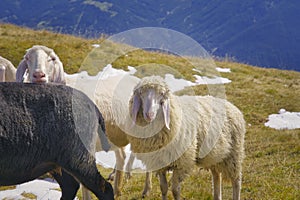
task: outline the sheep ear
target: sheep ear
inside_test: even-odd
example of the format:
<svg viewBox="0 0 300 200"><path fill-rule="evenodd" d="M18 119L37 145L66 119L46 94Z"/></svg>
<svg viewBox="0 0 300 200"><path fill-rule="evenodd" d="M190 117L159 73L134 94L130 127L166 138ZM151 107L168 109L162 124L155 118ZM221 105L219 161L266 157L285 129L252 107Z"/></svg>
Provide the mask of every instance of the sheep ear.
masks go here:
<svg viewBox="0 0 300 200"><path fill-rule="evenodd" d="M134 94L133 99L132 112L131 115L132 113L133 124L131 125L135 125L137 116L139 110L141 105L141 101L138 95Z"/></svg>
<svg viewBox="0 0 300 200"><path fill-rule="evenodd" d="M56 61L58 57L53 51L49 52L48 53L46 52L53 61Z"/></svg>
<svg viewBox="0 0 300 200"><path fill-rule="evenodd" d="M65 77L64 68L63 70L63 65L57 56L53 56L52 54L51 58L55 60L54 63L55 61L55 66L53 76L53 82L62 84L66 84Z"/></svg>
<svg viewBox="0 0 300 200"><path fill-rule="evenodd" d="M23 82L23 77L25 73L28 68L27 61L26 63L26 58L24 58L20 63L18 67L17 66L16 77L16 82Z"/></svg>
<svg viewBox="0 0 300 200"><path fill-rule="evenodd" d="M169 128L170 122L170 100L168 99L164 101L162 105L163 112L165 124L168 129L170 130L170 126Z"/></svg>
<svg viewBox="0 0 300 200"><path fill-rule="evenodd" d="M5 66L0 65L0 82L5 82L5 70L6 70Z"/></svg>

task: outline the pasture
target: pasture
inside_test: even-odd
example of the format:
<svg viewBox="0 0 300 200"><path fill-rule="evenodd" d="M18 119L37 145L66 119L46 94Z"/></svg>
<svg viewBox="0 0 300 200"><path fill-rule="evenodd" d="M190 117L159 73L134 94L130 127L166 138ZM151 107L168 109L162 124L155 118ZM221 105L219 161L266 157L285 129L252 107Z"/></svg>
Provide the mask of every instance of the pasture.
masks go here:
<svg viewBox="0 0 300 200"><path fill-rule="evenodd" d="M219 73L222 77L230 79L232 82L224 85L227 99L234 104L243 112L247 125L247 131L245 139L245 147L246 157L243 164L243 176L241 198L249 200L256 199L300 199L300 129L290 130L276 130L264 126L269 114L277 113L282 108L292 112L300 112L300 72L261 68L225 60L223 61L215 61L215 66L223 68L230 68L232 73ZM17 67L24 54L25 50L36 44L44 45L54 49L64 64L65 71L70 74L77 72L84 62L87 56L93 49L93 44L100 44L107 36L102 36L97 39L88 39L44 31L37 31L6 24L0 24L0 55L8 59ZM169 66L192 80L193 76L192 66L183 58L158 52L139 50L117 58L112 64L114 68L127 69L127 66L140 66L151 63ZM191 176L185 180L182 186L182 198L199 200L212 199L211 174L207 171L194 168ZM131 179L123 182L123 195L119 199L140 199L145 175L141 173L134 173ZM146 199L160 199L160 190L157 178L153 175L152 193ZM231 199L231 183L223 183L223 199ZM195 94L208 94L208 89L204 84L192 88ZM112 54L116 53L122 44L112 44L108 51ZM102 176L107 177L111 170L99 166ZM8 187L0 187L0 190L6 190ZM28 199L33 195L25 194ZM81 197L80 191L77 197ZM168 195L171 199L171 191Z"/></svg>

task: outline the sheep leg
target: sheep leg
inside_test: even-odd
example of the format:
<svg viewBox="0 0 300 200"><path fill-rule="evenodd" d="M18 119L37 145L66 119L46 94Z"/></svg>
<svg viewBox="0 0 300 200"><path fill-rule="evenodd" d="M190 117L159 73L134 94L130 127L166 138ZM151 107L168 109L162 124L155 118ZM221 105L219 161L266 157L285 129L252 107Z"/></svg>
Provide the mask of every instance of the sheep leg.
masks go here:
<svg viewBox="0 0 300 200"><path fill-rule="evenodd" d="M149 195L150 192L152 188L152 173L150 172L146 172L146 176L145 183L142 195L142 198L144 198ZM127 179L131 178L131 174L133 163L135 158L134 153L131 152L129 159L126 165L126 179Z"/></svg>
<svg viewBox="0 0 300 200"><path fill-rule="evenodd" d="M240 196L241 184L241 175L242 177L241 173L238 178L234 179L232 179L233 195L233 200L240 200Z"/></svg>
<svg viewBox="0 0 300 200"><path fill-rule="evenodd" d="M166 176L166 171L163 171L158 173L160 182L160 187L162 195L162 200L167 200L168 184Z"/></svg>
<svg viewBox="0 0 300 200"><path fill-rule="evenodd" d="M181 187L180 186L181 182L180 175L178 170L174 170L173 172L172 181L172 193L175 200L180 200L180 191Z"/></svg>
<svg viewBox="0 0 300 200"><path fill-rule="evenodd" d="M125 159L126 155L123 148L119 148L119 149L115 151L116 159L116 167L115 172L114 185L114 189L115 195L116 197L121 196L121 190L124 174L123 170L125 163Z"/></svg>
<svg viewBox="0 0 300 200"><path fill-rule="evenodd" d="M61 174L56 172L57 171L52 171L51 174L53 177L58 183L59 184L62 191L62 195L61 199L66 200L73 200L76 196L76 194L79 188L79 184L74 177L69 174L64 170L63 171L62 169Z"/></svg>
<svg viewBox="0 0 300 200"><path fill-rule="evenodd" d="M89 190L81 184L82 196L82 200L91 200L91 196Z"/></svg>
<svg viewBox="0 0 300 200"><path fill-rule="evenodd" d="M126 169L125 167L126 171L126 179L130 179L131 177L131 172L132 170L135 157L133 153L131 152L129 159L126 165Z"/></svg>
<svg viewBox="0 0 300 200"><path fill-rule="evenodd" d="M84 186L89 190L93 192L97 197L99 199L113 199L113 189L109 183L105 181L105 180L101 175L97 169L95 159L91 156L86 156L84 159L82 156L82 160L79 164L76 160L74 163L72 159L71 162L61 165L64 169L72 175Z"/></svg>
<svg viewBox="0 0 300 200"><path fill-rule="evenodd" d="M152 173L150 172L146 172L146 176L144 188L142 195L142 198L144 198L149 195L150 192L152 188Z"/></svg>
<svg viewBox="0 0 300 200"><path fill-rule="evenodd" d="M113 190L109 183L105 181L105 180L100 174L97 170L96 166L96 164L94 169L87 174L85 171L77 170L79 169L69 169L70 173L76 177L84 186L95 194L98 198L99 199L108 199L104 196L109 195L110 192L113 193ZM113 196L110 198L113 199Z"/></svg>
<svg viewBox="0 0 300 200"><path fill-rule="evenodd" d="M113 170L109 175L107 179L108 180L113 181L114 179L114 178L116 171L116 165Z"/></svg>
<svg viewBox="0 0 300 200"><path fill-rule="evenodd" d="M222 198L222 194L221 187L222 189L221 183L222 185L222 180L221 173L217 172L216 170L212 168L211 170L212 174L213 182L213 190L214 200L221 200Z"/></svg>

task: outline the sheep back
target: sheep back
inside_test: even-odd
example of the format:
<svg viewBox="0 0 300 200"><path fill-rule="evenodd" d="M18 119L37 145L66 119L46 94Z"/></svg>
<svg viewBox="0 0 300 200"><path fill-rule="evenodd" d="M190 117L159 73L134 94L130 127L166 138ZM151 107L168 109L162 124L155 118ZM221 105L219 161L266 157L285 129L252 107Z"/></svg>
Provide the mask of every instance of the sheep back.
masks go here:
<svg viewBox="0 0 300 200"><path fill-rule="evenodd" d="M128 109L128 102L132 91L135 85L138 83L139 79L133 76L127 75L119 75L100 80L98 80L93 99L94 99L95 103L103 115L106 121L105 125L107 130L107 135L112 144L121 147L126 146L128 143L126 132L127 132L126 125L130 123L130 119Z"/></svg>
<svg viewBox="0 0 300 200"><path fill-rule="evenodd" d="M197 135L197 141L196 160L198 165L207 169L214 167L223 174L224 179L228 179L234 177L238 177L242 170L242 162L244 158L244 138L246 130L243 115L238 108L226 100L210 96L198 97L182 96L180 99L184 109L185 120L187 129L196 125Z"/></svg>
<svg viewBox="0 0 300 200"><path fill-rule="evenodd" d="M0 83L0 140L0 171L2 172L0 184L11 183L15 184L19 182L23 182L36 177L32 177L28 175L28 171L32 170L41 163L57 163L62 167L68 164L69 159L75 162L78 167L86 167L81 161L86 160L90 163L95 161L94 156L96 132L101 131L100 135L105 132L103 119L96 107L86 95L74 89L62 85L9 83ZM99 123L103 125L99 125L99 131L97 128ZM103 141L104 145L108 141Z"/></svg>

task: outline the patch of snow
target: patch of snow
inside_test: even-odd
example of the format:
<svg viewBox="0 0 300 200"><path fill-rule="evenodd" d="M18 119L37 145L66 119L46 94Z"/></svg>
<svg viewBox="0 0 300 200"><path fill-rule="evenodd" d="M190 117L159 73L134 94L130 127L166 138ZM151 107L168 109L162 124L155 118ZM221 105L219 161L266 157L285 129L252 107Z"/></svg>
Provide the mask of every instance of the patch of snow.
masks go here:
<svg viewBox="0 0 300 200"><path fill-rule="evenodd" d="M98 152L97 151L95 155L96 159L96 163L100 165L105 168L114 168L114 167L116 163L115 155L113 151L106 152L102 151ZM133 163L132 170L137 169L145 170L146 168L144 164L139 160L135 158ZM124 149L126 156L125 163L128 163L128 161L132 152L131 152L130 148L130 144L129 144L125 147L125 151ZM126 167L125 165L124 167ZM123 170L125 170L124 168Z"/></svg>
<svg viewBox="0 0 300 200"><path fill-rule="evenodd" d="M284 109L280 109L279 112L279 114L272 114L268 116L268 122L265 123L265 126L279 130L290 129L296 129L300 128L300 112L289 112Z"/></svg>
<svg viewBox="0 0 300 200"><path fill-rule="evenodd" d="M278 113L281 114L285 113L286 111L286 110L282 108L283 109L280 109Z"/></svg>
<svg viewBox="0 0 300 200"><path fill-rule="evenodd" d="M103 70L99 72L97 76L100 77L102 78L100 79L106 79L110 77L121 75L128 75L126 74L132 75L137 71L134 67L128 66L128 70L130 71L125 71L121 69L117 69L113 68L111 64L109 64L104 68L103 69Z"/></svg>
<svg viewBox="0 0 300 200"><path fill-rule="evenodd" d="M108 64L107 66L103 68L103 70L99 72L96 76L89 76L87 71L82 71L78 73L73 74L69 74L65 73L66 78L69 80L76 82L77 79L81 79L98 80L102 80L112 77L120 75L125 75L129 74L130 75L134 74L137 70L134 67L128 66L128 70L130 71L125 71L121 69L117 69L113 68L111 64Z"/></svg>
<svg viewBox="0 0 300 200"><path fill-rule="evenodd" d="M192 70L201 74L203 72L201 70L193 68Z"/></svg>
<svg viewBox="0 0 300 200"><path fill-rule="evenodd" d="M204 76L194 75L194 77L198 80L194 81L198 84L195 85L200 85L215 84L226 84L231 82L231 80L227 79L228 78L218 77L211 78Z"/></svg>
<svg viewBox="0 0 300 200"><path fill-rule="evenodd" d="M87 72L86 71L82 71L78 73L74 74L69 74L65 73L65 76L68 81L70 87L71 86L75 86L76 83L77 87L79 84L87 90L93 90L94 88L90 86L94 86L97 84L97 80L103 80L112 77L126 75L133 75L136 73L137 69L131 66L128 66L128 71L113 68L111 64L109 64L105 67L95 76L89 76ZM210 78L205 76L194 75L195 79L196 77L196 82L192 82L188 80L175 78L174 75L170 74L165 74L165 80L170 87L171 91L174 92L184 89L186 87L198 85L215 84L226 84L231 82L231 80L227 79L228 78L217 77ZM200 73L200 71L196 69L192 70ZM92 93L92 91L89 92Z"/></svg>
<svg viewBox="0 0 300 200"><path fill-rule="evenodd" d="M165 74L165 79L164 79L168 85L169 85L172 92L178 91L184 89L185 87L192 86L196 85L197 84L190 81L183 79L177 79L173 76L175 75L169 74Z"/></svg>
<svg viewBox="0 0 300 200"><path fill-rule="evenodd" d="M38 200L59 199L60 199L61 195L61 192L57 189L59 189L59 185L55 182L54 183L51 179L39 180L41 179L37 179L32 181L18 185L17 185L15 189L0 191L0 199L12 199L16 200L21 199L28 199L23 196L22 197L22 193L30 193L34 194L37 198Z"/></svg>
<svg viewBox="0 0 300 200"><path fill-rule="evenodd" d="M92 44L92 47L97 48L101 47L100 46L100 44Z"/></svg>
<svg viewBox="0 0 300 200"><path fill-rule="evenodd" d="M216 70L219 72L226 73L230 73L231 71L231 69L229 68L222 68L216 67Z"/></svg>
<svg viewBox="0 0 300 200"><path fill-rule="evenodd" d="M195 83L197 83L194 85L199 85L216 84L226 84L231 82L232 81L226 78L216 76L212 78L210 78L206 76L193 75L196 79ZM216 68L217 71L222 72L230 72L230 69L228 68ZM201 74L202 73L199 69L195 69L195 68L192 70Z"/></svg>

